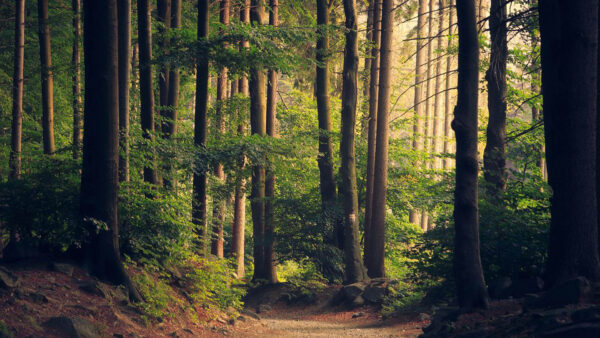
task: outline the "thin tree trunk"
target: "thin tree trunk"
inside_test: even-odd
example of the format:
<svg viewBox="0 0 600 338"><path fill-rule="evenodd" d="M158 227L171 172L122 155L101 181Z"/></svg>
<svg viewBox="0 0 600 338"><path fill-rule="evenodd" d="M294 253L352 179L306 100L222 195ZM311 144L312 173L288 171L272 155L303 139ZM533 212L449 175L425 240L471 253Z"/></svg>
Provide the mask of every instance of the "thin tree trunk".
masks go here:
<svg viewBox="0 0 600 338"><path fill-rule="evenodd" d="M274 246L274 215L273 205L275 193L275 173L268 169L266 173L265 192L265 232L264 237L265 241L264 252L266 274L268 278L268 283L277 283L278 281L275 267ZM278 73L274 70L269 68L268 75L267 100L266 125L266 134L271 137L277 137L276 119L277 103ZM279 7L278 0L270 0L270 4L269 24L274 27L278 27L278 11Z"/></svg>
<svg viewBox="0 0 600 338"><path fill-rule="evenodd" d="M322 215L326 218L327 224L331 224L333 228L333 238L331 241L339 247L343 245L340 241L341 230L338 225L336 212L337 196L333 165L333 147L331 137L332 127L329 97L330 88L329 69L329 39L327 31L329 23L329 9L327 0L317 0L317 24L319 25L320 33L317 43L316 59L317 61L315 90L318 112L319 140L319 148L318 163L320 174L320 187L322 207ZM331 237L327 233L325 237Z"/></svg>
<svg viewBox="0 0 600 338"><path fill-rule="evenodd" d="M545 134L549 184L552 188L550 235L546 268L546 281L550 287L565 280L582 275L594 282L600 280L600 267L598 253L598 209L596 191L596 147L598 67L598 0L572 2L549 0L539 3L541 42L542 84Z"/></svg>
<svg viewBox="0 0 600 338"><path fill-rule="evenodd" d="M444 0L439 0L438 5L439 12L438 13L437 48L438 52L436 54L434 95L434 105L432 143L432 151L434 155L432 162L433 169L438 169L441 167L440 162L439 155L441 143L440 136L441 138L441 123L443 120L441 115L442 111L441 102L443 98L441 91L442 83L441 68L442 70L442 53L441 51L443 47L442 39L444 27Z"/></svg>
<svg viewBox="0 0 600 338"><path fill-rule="evenodd" d="M152 43L151 20L151 0L138 0L138 29L140 78L141 120L141 125L143 136L148 142L153 143L154 135L154 104L152 78ZM157 184L158 180L156 172L156 167L153 148L150 152L150 165L144 166L144 181L153 184Z"/></svg>
<svg viewBox="0 0 600 338"><path fill-rule="evenodd" d="M167 111L165 125L165 129L163 129L163 133L165 133L165 137L170 138L174 136L177 132L177 110L179 102L180 72L179 68L170 67L168 78L169 79L168 92ZM173 29L181 29L182 11L182 0L172 0L171 5L171 22L170 27Z"/></svg>
<svg viewBox="0 0 600 338"><path fill-rule="evenodd" d="M103 1L87 0L84 3L84 18L85 96L83 159L81 183L81 214L83 223L88 229L90 236L87 246L87 255L93 275L116 284L124 284L128 287L130 298L139 302L141 298L123 266L119 251L118 210L118 187L119 119L118 69L117 0L107 0ZM103 222L108 227L98 231L97 221Z"/></svg>
<svg viewBox="0 0 600 338"><path fill-rule="evenodd" d="M211 247L211 253L219 258L224 258L223 235L223 228L225 216L226 202L224 196L213 196L213 221ZM217 100L216 107L215 128L221 136L225 133L224 107L228 96L228 73L227 68L222 67L219 73L217 81ZM229 0L220 0L220 24L227 26L229 23L229 15L230 5ZM225 180L225 175L222 163L216 163L214 170L214 174L221 185Z"/></svg>
<svg viewBox="0 0 600 338"><path fill-rule="evenodd" d="M73 110L73 132L72 136L73 152L73 158L77 160L80 156L83 136L82 129L82 118L81 113L83 106L81 88L81 56L80 47L82 38L81 25L81 0L72 0L73 14L73 28L74 32L73 41L72 62L73 72L72 80Z"/></svg>
<svg viewBox="0 0 600 338"><path fill-rule="evenodd" d="M129 112L130 80L131 66L130 62L131 54L131 0L118 0L118 38L119 88L119 131L120 145L119 168L119 182L129 181Z"/></svg>
<svg viewBox="0 0 600 338"><path fill-rule="evenodd" d="M450 73L452 69L452 56L448 53L446 60L446 74L445 85L445 102L444 139L443 150L444 154L449 154L451 151L451 145L450 141L451 137L451 124L452 118L451 113L452 103L450 90L452 77ZM454 0L449 0L448 17L449 17L448 24L448 34L453 35L454 17ZM450 168L451 163L451 159L444 157L443 164L443 168L446 170ZM446 48L448 51L452 46L452 39L448 37Z"/></svg>
<svg viewBox="0 0 600 338"><path fill-rule="evenodd" d="M376 138L377 132L377 118L379 79L380 55L381 27L381 11L382 4L381 0L372 0L374 5L373 12L372 40L373 46L370 56L372 60L370 71L369 98L368 146L367 153L367 165L365 214L364 233L364 262L368 261L370 247L369 242L371 223L373 192L375 161Z"/></svg>
<svg viewBox="0 0 600 338"><path fill-rule="evenodd" d="M456 280L458 301L461 308L486 308L488 304L488 298L481 264L479 244L478 199L478 188L477 184L478 172L477 140L478 124L478 90L479 68L479 54L478 33L475 20L475 7L473 1L457 1L457 12L459 37L458 72L458 100L454 112L454 119L452 126L456 134L457 143L456 154L456 181L454 211L455 235L454 265Z"/></svg>
<svg viewBox="0 0 600 338"><path fill-rule="evenodd" d="M14 52L14 66L12 95L13 103L11 130L10 176L11 179L19 179L21 174L21 159L22 137L23 103L24 62L25 26L25 0L17 0L15 6L15 29Z"/></svg>
<svg viewBox="0 0 600 338"><path fill-rule="evenodd" d="M358 41L356 7L356 0L344 0L345 25L346 29L345 38L346 38L344 55L341 124L341 139L340 148L341 160L340 175L342 179L341 192L343 203L344 241L345 283L353 283L362 281L368 277L361 256L358 215L359 216L357 183L356 179L355 140L355 131L358 89Z"/></svg>
<svg viewBox="0 0 600 338"><path fill-rule="evenodd" d="M38 0L39 39L40 47L41 72L42 86L42 104L43 114L42 118L43 140L43 144L44 154L52 155L55 151L54 130L53 77L51 57L51 48L50 33L48 21L48 0Z"/></svg>
<svg viewBox="0 0 600 338"><path fill-rule="evenodd" d="M487 130L487 140L483 158L484 166L484 177L488 184L487 189L489 196L496 199L506 186L506 153L505 149L506 137L506 68L508 55L507 38L507 29L506 25L507 19L506 6L503 0L491 0L489 25L491 45L490 65L485 77L488 82L488 100L489 120Z"/></svg>
<svg viewBox="0 0 600 338"><path fill-rule="evenodd" d="M169 110L169 84L170 68L168 64L165 63L161 64L158 78L159 88L159 101L161 121L161 130L163 133L167 133L169 128L168 122ZM167 53L169 46L169 42L166 35L171 26L171 17L172 0L157 0L157 19L162 24L159 28L158 34L159 36L159 43L160 47L164 53Z"/></svg>
<svg viewBox="0 0 600 338"><path fill-rule="evenodd" d="M546 159L545 154L545 145L543 143L539 149L540 156L537 162L538 168L539 166L540 173L543 179L547 179ZM541 80L541 69L532 74L533 81L532 88L533 94L541 94L541 90L539 84ZM532 108L532 124L538 123L542 117L542 113L537 106L533 105Z"/></svg>
<svg viewBox="0 0 600 338"><path fill-rule="evenodd" d="M254 254L254 273L253 280L268 280L267 270L265 266L264 234L265 230L265 168L261 165L253 164L252 181L251 204L253 224ZM266 135L266 76L264 70L253 66L250 72L250 80L249 84L251 103L250 111L251 123L251 133L263 137ZM250 13L251 21L256 25L260 25L264 24L265 18L265 10L261 0L252 0Z"/></svg>
<svg viewBox="0 0 600 338"><path fill-rule="evenodd" d="M196 68L196 94L194 134L194 144L198 150L206 147L208 105L208 91L210 78L209 71L209 61L207 57L200 56L197 61ZM192 218L197 232L200 239L202 252L206 254L207 232L207 177L206 172L201 169L195 168L193 176L193 185ZM203 40L208 38L209 28L209 0L199 0L198 5L197 34L197 40Z"/></svg>
<svg viewBox="0 0 600 338"><path fill-rule="evenodd" d="M391 91L391 77L393 30L393 14L394 0L384 0L382 12L381 49L379 90L378 97L377 144L375 155L375 175L373 197L373 210L371 222L371 228L369 258L367 262L368 277L385 277L384 253L385 249L385 230L386 204L388 156L390 97Z"/></svg>

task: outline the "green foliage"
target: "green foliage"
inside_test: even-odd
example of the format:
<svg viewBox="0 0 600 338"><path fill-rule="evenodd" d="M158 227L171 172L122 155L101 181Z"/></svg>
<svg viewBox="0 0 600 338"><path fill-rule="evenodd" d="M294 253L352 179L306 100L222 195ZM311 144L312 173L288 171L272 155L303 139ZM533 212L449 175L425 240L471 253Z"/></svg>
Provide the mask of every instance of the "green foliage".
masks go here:
<svg viewBox="0 0 600 338"><path fill-rule="evenodd" d="M10 329L6 324L4 321L0 320L0 336L9 338L13 337L12 331Z"/></svg>
<svg viewBox="0 0 600 338"><path fill-rule="evenodd" d="M144 271L134 274L132 278L138 290L145 301L136 304L145 314L151 318L156 319L175 316L174 315L170 308L175 305L179 306L182 305L182 301L176 297L172 288L162 279L155 277Z"/></svg>
<svg viewBox="0 0 600 338"><path fill-rule="evenodd" d="M399 312L414 311L421 303L424 293L422 290L418 290L415 285L408 284L402 281L397 282L399 283L395 283L389 287L389 294L384 299L381 312L384 317L390 316Z"/></svg>

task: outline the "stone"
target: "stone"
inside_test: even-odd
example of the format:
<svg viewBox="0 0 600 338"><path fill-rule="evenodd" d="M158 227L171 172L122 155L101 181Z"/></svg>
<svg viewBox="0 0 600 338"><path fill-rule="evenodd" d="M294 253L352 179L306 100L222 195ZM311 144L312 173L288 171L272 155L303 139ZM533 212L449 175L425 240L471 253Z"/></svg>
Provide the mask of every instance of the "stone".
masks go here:
<svg viewBox="0 0 600 338"><path fill-rule="evenodd" d="M123 334L115 333L113 335L114 338L124 338L124 335Z"/></svg>
<svg viewBox="0 0 600 338"><path fill-rule="evenodd" d="M363 317L364 315L364 313L362 312L356 312L358 313L354 313L352 316L352 318L356 318Z"/></svg>
<svg viewBox="0 0 600 338"><path fill-rule="evenodd" d="M15 275L9 270L3 267L0 267L0 289L12 289L17 287L18 285L18 277Z"/></svg>
<svg viewBox="0 0 600 338"><path fill-rule="evenodd" d="M544 281L539 277L531 277L527 278L522 278L517 280L512 283L511 292L512 296L516 298L520 298L527 294L532 294L541 292L544 288Z"/></svg>
<svg viewBox="0 0 600 338"><path fill-rule="evenodd" d="M580 304L589 298L591 291L591 287L589 281L583 277L578 277L566 281L555 286L546 293L542 300L541 300L544 306L548 306L559 307L571 304Z"/></svg>
<svg viewBox="0 0 600 338"><path fill-rule="evenodd" d="M102 288L100 286L99 282L95 281L84 281L78 283L78 288L86 293L102 297L102 298L106 298L106 294Z"/></svg>
<svg viewBox="0 0 600 338"><path fill-rule="evenodd" d="M256 320L260 320L261 319L259 315L256 313L252 311L245 309L244 308L241 312L242 315L252 318Z"/></svg>
<svg viewBox="0 0 600 338"><path fill-rule="evenodd" d="M574 322L595 321L600 321L600 306L596 306L588 308L582 309L581 309L572 313L571 318Z"/></svg>
<svg viewBox="0 0 600 338"><path fill-rule="evenodd" d="M431 319L431 316L429 314L425 313L420 313L418 316L418 320L421 321L426 321Z"/></svg>
<svg viewBox="0 0 600 338"><path fill-rule="evenodd" d="M57 263L55 262L51 264L51 266L52 270L63 273L64 274L70 277L73 275L74 270L74 266L70 264L64 263Z"/></svg>
<svg viewBox="0 0 600 338"><path fill-rule="evenodd" d="M29 294L29 299L34 302L42 304L43 303L48 303L49 301L45 294L41 292L34 292Z"/></svg>
<svg viewBox="0 0 600 338"><path fill-rule="evenodd" d="M363 297L359 295L352 301L352 305L355 307L363 306L365 303L365 299Z"/></svg>
<svg viewBox="0 0 600 338"><path fill-rule="evenodd" d="M353 300L364 292L366 287L364 284L360 283L353 283L355 284L346 285L342 287L341 291L347 301L353 301Z"/></svg>
<svg viewBox="0 0 600 338"><path fill-rule="evenodd" d="M368 286L370 287L366 287L362 296L365 300L371 303L379 304L382 303L384 298L387 293L387 288L386 288L382 286Z"/></svg>
<svg viewBox="0 0 600 338"><path fill-rule="evenodd" d="M64 316L50 318L45 324L47 327L52 328L62 333L65 337L74 338L101 338L101 333L98 327L94 324L82 318L74 317L72 318Z"/></svg>
<svg viewBox="0 0 600 338"><path fill-rule="evenodd" d="M490 296L494 299L508 299L511 295L512 279L508 277L501 277L491 282L488 287L488 291Z"/></svg>
<svg viewBox="0 0 600 338"><path fill-rule="evenodd" d="M579 324L570 325L543 332L538 337L551 338L593 338L600 337L600 323L577 323Z"/></svg>
<svg viewBox="0 0 600 338"><path fill-rule="evenodd" d="M271 306L266 304L260 304L257 309L257 313L263 313L271 310Z"/></svg>

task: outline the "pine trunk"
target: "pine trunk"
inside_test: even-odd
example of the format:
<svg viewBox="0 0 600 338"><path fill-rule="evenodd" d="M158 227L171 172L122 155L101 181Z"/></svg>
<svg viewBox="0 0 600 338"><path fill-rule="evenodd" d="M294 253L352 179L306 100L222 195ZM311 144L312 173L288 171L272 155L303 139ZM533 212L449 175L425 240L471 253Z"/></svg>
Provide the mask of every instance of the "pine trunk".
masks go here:
<svg viewBox="0 0 600 338"><path fill-rule="evenodd" d="M170 68L168 64L164 63L161 64L158 78L159 90L159 101L161 121L161 130L164 134L168 129L168 122L169 109L168 105L169 95L169 84ZM157 19L161 24L158 31L159 45L163 52L163 53L167 53L169 46L169 42L166 35L170 28L171 24L171 2L174 0L157 0Z"/></svg>
<svg viewBox="0 0 600 338"><path fill-rule="evenodd" d="M40 47L42 100L42 115L43 145L44 154L52 155L55 151L54 130L54 111L53 88L53 76L51 56L51 48L50 33L48 19L48 0L38 0L39 39Z"/></svg>
<svg viewBox="0 0 600 338"><path fill-rule="evenodd" d="M82 39L81 24L81 0L72 0L73 14L73 33L74 31L73 42L72 60L73 74L72 78L73 128L72 140L73 152L73 159L79 159L81 151L83 134L82 131L82 111L83 107L81 85L81 55L80 48Z"/></svg>
<svg viewBox="0 0 600 338"><path fill-rule="evenodd" d="M131 54L131 0L118 0L118 37L119 91L119 132L120 144L119 167L119 181L124 182L129 181L129 130L130 78L131 66L130 62Z"/></svg>
<svg viewBox="0 0 600 338"><path fill-rule="evenodd" d="M25 0L17 0L15 6L15 29L14 52L14 66L12 95L13 103L11 130L10 176L11 179L19 179L21 174L21 160L22 138L23 106L24 59L25 31Z"/></svg>
<svg viewBox="0 0 600 338"><path fill-rule="evenodd" d="M451 92L450 90L452 85L452 62L453 58L450 53L446 58L446 68L445 91L444 138L443 151L446 155L450 153L452 149L451 144L451 132L452 134L451 123L452 119L451 112L452 107ZM454 24L454 0L449 0L448 17L448 34L452 37ZM447 157L444 157L443 164L443 168L447 170L451 167L452 160ZM446 48L448 51L452 46L452 39L448 37Z"/></svg>

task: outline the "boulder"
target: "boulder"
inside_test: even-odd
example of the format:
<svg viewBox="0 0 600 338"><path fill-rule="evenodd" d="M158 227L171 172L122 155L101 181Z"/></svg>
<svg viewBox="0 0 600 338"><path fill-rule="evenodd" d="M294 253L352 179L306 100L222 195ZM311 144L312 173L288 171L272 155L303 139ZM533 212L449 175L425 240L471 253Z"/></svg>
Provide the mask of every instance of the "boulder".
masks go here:
<svg viewBox="0 0 600 338"><path fill-rule="evenodd" d="M527 294L531 294L538 293L542 291L544 287L544 281L539 277L529 277L527 278L522 278L518 279L512 283L511 292L512 296L516 298L521 298Z"/></svg>
<svg viewBox="0 0 600 338"><path fill-rule="evenodd" d="M55 262L51 264L51 269L55 271L60 272L70 277L73 275L74 270L74 266L70 264L64 263L57 263Z"/></svg>
<svg viewBox="0 0 600 338"><path fill-rule="evenodd" d="M352 284L346 285L342 287L341 291L347 301L353 301L353 300L364 292L366 287L367 286L362 283L356 283Z"/></svg>
<svg viewBox="0 0 600 338"><path fill-rule="evenodd" d="M241 314L245 316L256 320L260 320L261 319L259 315L256 313L252 311L245 309L244 308L241 312Z"/></svg>
<svg viewBox="0 0 600 338"><path fill-rule="evenodd" d="M362 296L365 300L371 303L378 304L382 303L384 298L387 294L387 288L383 286L370 286L366 288L365 288L364 292Z"/></svg>
<svg viewBox="0 0 600 338"><path fill-rule="evenodd" d="M591 287L589 281L583 277L578 277L566 281L557 285L548 291L541 300L544 306L548 306L559 307L571 304L581 304L589 298L591 294Z"/></svg>
<svg viewBox="0 0 600 338"><path fill-rule="evenodd" d="M95 324L84 319L83 318L75 317L72 318L64 316L50 318L45 324L48 327L56 330L65 335L63 337L76 338L100 338L101 334L100 330Z"/></svg>
<svg viewBox="0 0 600 338"><path fill-rule="evenodd" d="M363 297L359 295L352 301L352 305L355 307L363 306L365 303L365 299Z"/></svg>
<svg viewBox="0 0 600 338"><path fill-rule="evenodd" d="M29 297L30 300L36 303L42 304L43 303L48 303L49 301L45 294L41 292L32 292L34 293L30 293L28 297Z"/></svg>
<svg viewBox="0 0 600 338"><path fill-rule="evenodd" d="M99 282L95 281L91 280L93 281L82 281L78 283L78 288L83 291L90 294L102 297L102 298L106 298L106 294L104 290L101 287Z"/></svg>
<svg viewBox="0 0 600 338"><path fill-rule="evenodd" d="M488 291L490 296L494 299L508 299L511 295L512 279L508 277L501 277L491 282L488 287Z"/></svg>
<svg viewBox="0 0 600 338"><path fill-rule="evenodd" d="M12 289L17 287L18 285L18 277L12 273L12 272L7 269L3 267L0 267L0 289Z"/></svg>
<svg viewBox="0 0 600 338"><path fill-rule="evenodd" d="M257 308L257 313L263 313L271 310L271 306L266 304L260 304Z"/></svg>
<svg viewBox="0 0 600 338"><path fill-rule="evenodd" d="M538 337L551 338L593 338L600 337L600 323L579 323L577 324L564 326L559 328L548 331L542 332Z"/></svg>

